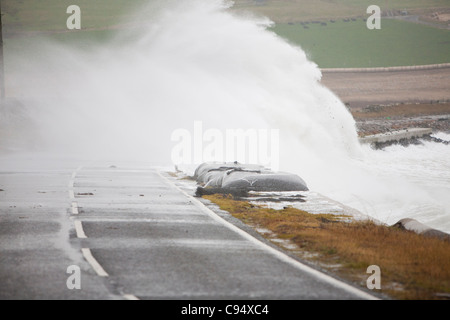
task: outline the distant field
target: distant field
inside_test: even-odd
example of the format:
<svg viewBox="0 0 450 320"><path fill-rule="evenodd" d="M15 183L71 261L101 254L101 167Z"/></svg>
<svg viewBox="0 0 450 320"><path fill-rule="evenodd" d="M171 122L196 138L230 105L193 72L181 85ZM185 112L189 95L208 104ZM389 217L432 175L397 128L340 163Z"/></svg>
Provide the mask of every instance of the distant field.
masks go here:
<svg viewBox="0 0 450 320"><path fill-rule="evenodd" d="M383 12L408 10L410 13L421 14L440 8L448 8L450 5L450 0L373 0L369 1L365 0L234 0L236 9L241 10L249 10L270 17L274 22L283 23L328 19L332 18L359 17L366 16L366 10L369 5L378 5Z"/></svg>
<svg viewBox="0 0 450 320"><path fill-rule="evenodd" d="M299 24L277 24L273 29L277 34L302 47L307 53L310 59L323 68L342 67L373 67L418 65L450 62L450 30L438 29L423 25L392 19L382 19L381 30L368 30L362 18L355 21L344 22L340 20L333 23L328 21L325 26L319 23Z"/></svg>
<svg viewBox="0 0 450 320"><path fill-rule="evenodd" d="M157 2L155 0L19 0L2 0L3 22L6 30L64 30L67 17L66 10L69 5L77 4L82 10L83 28L102 28L118 24L124 20L131 18L130 12L144 3ZM245 10L264 15L279 23L298 22L302 21L350 17L366 17L366 9L369 5L379 5L382 11L408 10L412 13L422 13L440 8L450 8L450 0L375 0L371 1L363 0L234 0L235 4L233 10L238 11Z"/></svg>
<svg viewBox="0 0 450 320"><path fill-rule="evenodd" d="M450 62L450 30L443 30L422 25L387 19L383 20L381 30L368 30L362 19L367 17L368 0L235 0L234 11L244 10L266 15L276 22L273 31L294 44L302 47L313 61L323 68L344 67L371 67L428 64ZM50 33L52 38L69 43L88 40L97 43L108 39L115 33L111 28L121 28L124 22L134 22L132 12L147 0L1 0L2 7L6 55L26 46L26 34L31 32L28 37L33 38L36 31ZM422 13L442 8L450 8L450 0L384 0L370 2L370 4L378 4L382 10L405 10ZM82 8L82 32L66 32L67 7L72 4L76 4ZM356 21L342 22L345 17L354 17ZM311 22L313 21L326 21L326 25ZM18 34L22 35L17 39Z"/></svg>
<svg viewBox="0 0 450 320"><path fill-rule="evenodd" d="M125 20L131 19L130 13L141 4L149 1L145 0L48 0L1 0L2 7L4 31L8 32L27 31L60 31L66 29L66 21L69 15L65 12L69 6L76 4L82 9L82 28L86 29L99 28L103 28L122 23Z"/></svg>

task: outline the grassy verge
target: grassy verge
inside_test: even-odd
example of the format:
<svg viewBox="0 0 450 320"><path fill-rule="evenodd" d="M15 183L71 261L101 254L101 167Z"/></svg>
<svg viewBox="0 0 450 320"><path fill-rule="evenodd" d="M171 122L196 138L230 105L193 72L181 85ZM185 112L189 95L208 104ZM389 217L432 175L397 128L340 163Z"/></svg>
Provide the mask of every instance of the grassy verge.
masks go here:
<svg viewBox="0 0 450 320"><path fill-rule="evenodd" d="M209 195L203 197L219 205L222 210L228 211L231 215L256 228L268 230L281 239L288 240L295 244L297 248L294 252L304 258L307 256L315 262L343 277L366 286L366 281L369 276L366 272L369 265L378 265L381 270L381 292L397 299L444 299L450 297L450 242L432 238L427 238L412 232L405 231L394 227L379 225L369 221L348 221L347 217L328 214L313 214L290 207L280 210L269 209L253 205L245 201L237 200L230 196L216 195Z"/></svg>

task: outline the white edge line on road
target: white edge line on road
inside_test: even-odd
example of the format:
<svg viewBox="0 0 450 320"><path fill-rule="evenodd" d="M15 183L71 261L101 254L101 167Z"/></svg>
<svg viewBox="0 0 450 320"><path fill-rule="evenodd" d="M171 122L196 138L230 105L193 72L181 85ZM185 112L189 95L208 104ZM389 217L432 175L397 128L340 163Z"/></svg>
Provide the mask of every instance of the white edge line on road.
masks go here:
<svg viewBox="0 0 450 320"><path fill-rule="evenodd" d="M97 261L93 256L90 249L88 248L81 248L83 255L88 262L93 268L97 274L99 276L104 277L108 277L108 274L103 268Z"/></svg>
<svg viewBox="0 0 450 320"><path fill-rule="evenodd" d="M274 255L281 260L295 267L312 275L321 280L355 295L363 299L376 300L380 299L357 288L334 278L321 272L298 261L262 242L238 227L227 221L219 216L197 199L187 193L166 177L162 175L159 171L157 171L158 175L163 178L166 182L174 187L187 197L198 207L203 211L214 219L242 236L256 245Z"/></svg>
<svg viewBox="0 0 450 320"><path fill-rule="evenodd" d="M76 232L78 238L82 239L86 239L87 237L83 229L81 221L75 219L74 224Z"/></svg>

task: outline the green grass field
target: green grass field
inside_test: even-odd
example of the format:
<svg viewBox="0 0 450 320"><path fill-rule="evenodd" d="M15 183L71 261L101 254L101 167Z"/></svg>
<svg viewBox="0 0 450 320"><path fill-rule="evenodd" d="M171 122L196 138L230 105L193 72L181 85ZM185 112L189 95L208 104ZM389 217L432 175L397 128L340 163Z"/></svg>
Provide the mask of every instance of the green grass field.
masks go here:
<svg viewBox="0 0 450 320"><path fill-rule="evenodd" d="M278 23L298 22L303 21L334 19L349 17L361 17L366 16L366 10L369 5L378 5L382 11L409 10L412 13L417 14L422 13L439 8L448 8L450 5L450 0L352 0L234 0L236 9L239 10L249 10L269 17L274 21Z"/></svg>
<svg viewBox="0 0 450 320"><path fill-rule="evenodd" d="M82 16L82 29L105 28L122 23L124 21L132 19L132 12L142 4L147 2L147 0L50 0L1 0L2 8L4 28L6 32L27 31L61 31L66 29L66 21L69 16L66 12L67 8L71 5L77 5L81 8Z"/></svg>
<svg viewBox="0 0 450 320"><path fill-rule="evenodd" d="M12 0L1 0L4 24L6 29L15 30L64 30L67 17L66 10L69 5L77 4L82 10L83 29L102 28L119 24L121 21L131 19L131 12L143 4L153 0ZM379 5L382 11L397 10L409 10L414 13L440 8L450 8L450 0L375 0L371 1L363 0L234 0L235 4L232 10L237 11L249 11L264 15L278 23L297 22L311 20L337 19L347 17L366 17L366 8L370 5Z"/></svg>
<svg viewBox="0 0 450 320"><path fill-rule="evenodd" d="M383 19L381 23L381 30L369 30L362 18L355 21L344 22L340 20L333 23L328 22L325 26L318 23L300 24L277 24L272 30L294 44L299 46L306 51L310 59L323 68L346 67L376 67L418 65L450 62L450 30L444 30L413 23L390 19Z"/></svg>
<svg viewBox="0 0 450 320"><path fill-rule="evenodd" d="M235 0L234 11L247 10L269 16L276 24L272 30L290 42L303 48L307 53L310 59L323 68L348 67L372 67L432 64L450 62L450 30L443 30L423 25L383 18L381 30L368 30L363 19L369 16L365 11L369 1L362 0ZM7 55L26 46L27 38L36 37L25 33L31 31L43 31L49 33L48 37L67 43L78 43L86 41L97 43L110 39L116 31L108 29L126 22L136 22L132 13L139 5L149 0L1 0L5 35L5 50ZM384 0L370 2L370 4L378 4L382 9L397 10L405 9L420 13L438 8L450 8L450 0ZM82 31L66 32L67 6L76 3L82 10ZM355 17L356 21L342 22L345 17ZM327 25L321 25L310 21L326 21ZM331 18L337 22L331 23ZM309 21L309 24L300 24Z"/></svg>

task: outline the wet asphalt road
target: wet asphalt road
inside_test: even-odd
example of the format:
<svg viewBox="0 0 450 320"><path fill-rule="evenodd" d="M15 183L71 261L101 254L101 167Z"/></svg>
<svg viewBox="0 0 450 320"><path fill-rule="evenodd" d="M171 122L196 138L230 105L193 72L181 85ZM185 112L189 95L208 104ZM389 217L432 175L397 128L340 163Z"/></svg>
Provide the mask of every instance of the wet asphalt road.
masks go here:
<svg viewBox="0 0 450 320"><path fill-rule="evenodd" d="M62 160L22 158L0 157L0 246L0 299L257 299L370 299L368 294L315 271L259 241L223 219L174 184L175 179L151 166L108 163L83 164ZM80 267L81 289L69 289L66 282L71 275L66 271L69 266Z"/></svg>

